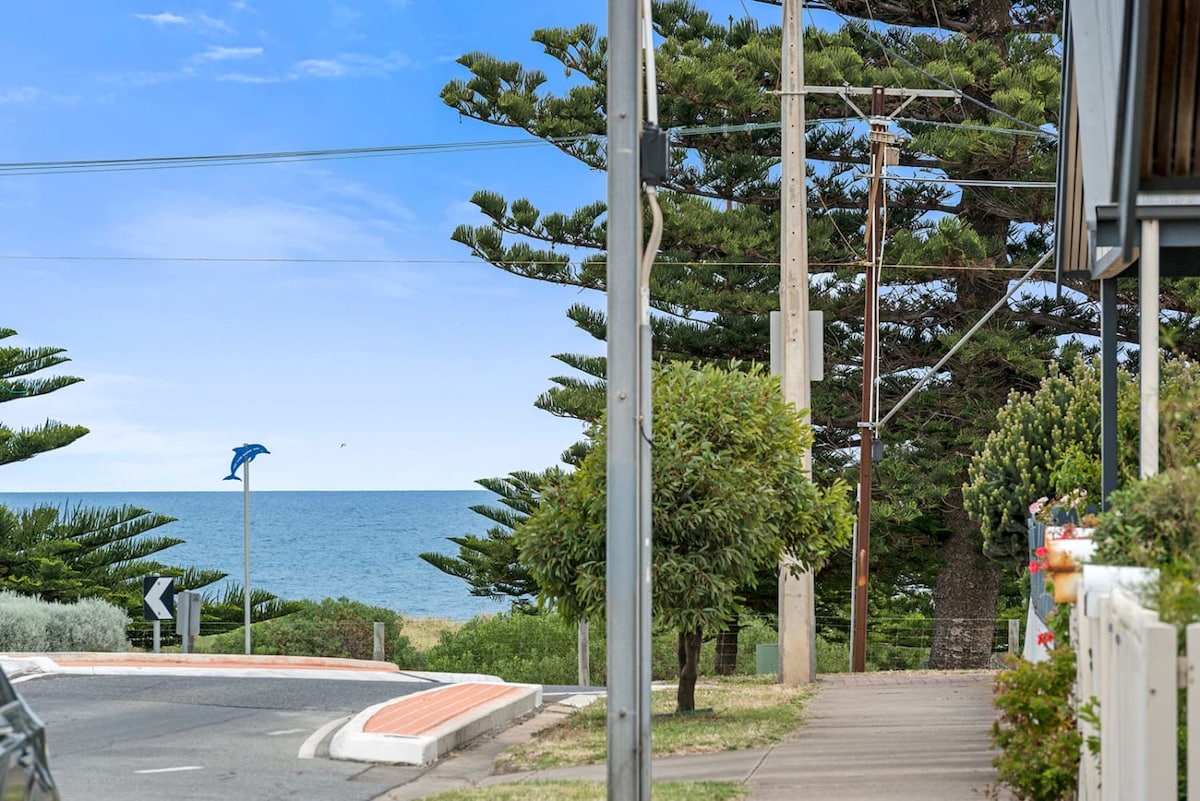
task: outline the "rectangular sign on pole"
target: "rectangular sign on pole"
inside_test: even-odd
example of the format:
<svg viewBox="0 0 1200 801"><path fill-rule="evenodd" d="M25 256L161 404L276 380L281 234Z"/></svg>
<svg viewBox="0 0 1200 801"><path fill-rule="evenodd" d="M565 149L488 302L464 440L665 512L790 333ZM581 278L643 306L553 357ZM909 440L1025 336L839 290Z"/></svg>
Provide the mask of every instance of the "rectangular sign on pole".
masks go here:
<svg viewBox="0 0 1200 801"><path fill-rule="evenodd" d="M143 580L143 609L144 619L148 621L157 621L173 619L174 614L174 578L159 576L145 576Z"/></svg>

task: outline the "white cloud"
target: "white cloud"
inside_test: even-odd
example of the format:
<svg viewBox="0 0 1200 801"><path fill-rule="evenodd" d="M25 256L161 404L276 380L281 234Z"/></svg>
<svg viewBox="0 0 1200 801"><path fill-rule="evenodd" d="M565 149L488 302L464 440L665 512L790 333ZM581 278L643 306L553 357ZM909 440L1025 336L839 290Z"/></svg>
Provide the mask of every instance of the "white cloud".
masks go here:
<svg viewBox="0 0 1200 801"><path fill-rule="evenodd" d="M138 13L133 15L135 18L150 22L161 28L170 25L174 25L189 24L189 18L164 11L157 14L150 14Z"/></svg>
<svg viewBox="0 0 1200 801"><path fill-rule="evenodd" d="M221 20L214 18L202 13L198 13L195 18L196 22L205 27L225 33L232 33L233 29L228 24Z"/></svg>
<svg viewBox="0 0 1200 801"><path fill-rule="evenodd" d="M237 72L232 73L227 73L217 76L218 81L248 84L257 84L261 85L279 83L285 80L284 78L266 75L253 75Z"/></svg>
<svg viewBox="0 0 1200 801"><path fill-rule="evenodd" d="M16 89L8 90L0 90L0 105L27 103L36 99L43 93L37 87L25 86Z"/></svg>
<svg viewBox="0 0 1200 801"><path fill-rule="evenodd" d="M226 33L233 33L232 28L222 20L211 17L203 13L198 13L192 16L187 16L165 11L155 14L147 14L143 13L133 14L134 18L152 23L157 27L162 28L171 25L187 26L194 25Z"/></svg>
<svg viewBox="0 0 1200 801"><path fill-rule="evenodd" d="M124 221L109 231L105 239L122 253L145 256L180 253L220 257L274 258L387 258L396 256L388 241L387 225L351 210L342 211L272 199L239 202L233 199L164 196L156 198L152 206L128 214Z"/></svg>
<svg viewBox="0 0 1200 801"><path fill-rule="evenodd" d="M209 46L206 50L195 57L197 61L220 61L249 59L262 55L264 51L262 47L237 47Z"/></svg>
<svg viewBox="0 0 1200 801"><path fill-rule="evenodd" d="M411 65L411 60L403 53L392 51L383 56L363 53L345 53L335 58L309 59L298 62L294 65L294 77L316 77L320 78L366 76L382 76Z"/></svg>
<svg viewBox="0 0 1200 801"><path fill-rule="evenodd" d="M345 65L338 60L326 59L309 59L298 62L295 66L296 73L301 76L318 77L338 77L344 75L347 70Z"/></svg>

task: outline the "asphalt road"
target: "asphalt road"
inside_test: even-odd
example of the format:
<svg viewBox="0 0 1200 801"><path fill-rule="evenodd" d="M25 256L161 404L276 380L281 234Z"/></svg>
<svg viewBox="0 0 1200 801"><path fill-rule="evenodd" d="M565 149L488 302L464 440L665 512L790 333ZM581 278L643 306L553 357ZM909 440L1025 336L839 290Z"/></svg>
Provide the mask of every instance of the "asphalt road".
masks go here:
<svg viewBox="0 0 1200 801"><path fill-rule="evenodd" d="M48 727L52 769L66 801L272 801L277 798L310 801L368 801L406 779L413 769L379 767L325 759L323 743L341 721L371 705L431 686L413 683L308 679L147 676L59 676L43 677L20 683L18 688Z"/></svg>

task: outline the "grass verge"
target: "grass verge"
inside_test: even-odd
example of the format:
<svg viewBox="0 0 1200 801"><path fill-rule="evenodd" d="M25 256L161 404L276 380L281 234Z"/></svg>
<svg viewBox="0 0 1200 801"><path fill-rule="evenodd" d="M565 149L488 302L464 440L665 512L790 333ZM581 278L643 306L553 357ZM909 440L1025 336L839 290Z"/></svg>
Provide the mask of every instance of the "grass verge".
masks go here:
<svg viewBox="0 0 1200 801"><path fill-rule="evenodd" d="M408 638L415 649L423 653L428 651L441 642L441 636L443 632L453 632L461 628L466 624L447 619L434 617L412 617L401 615L402 624L401 633Z"/></svg>
<svg viewBox="0 0 1200 801"><path fill-rule="evenodd" d="M814 691L808 686L789 687L775 683L770 677L731 677L698 685L696 689L696 713L676 715L674 689L654 692L652 698L652 749L656 757L753 748L775 744L800 724L805 703ZM540 733L529 743L509 749L497 762L497 771L508 772L603 762L606 756L606 711L604 702L600 701L575 713Z"/></svg>
<svg viewBox="0 0 1200 801"><path fill-rule="evenodd" d="M501 785L496 785L444 792L429 797L426 801L603 801L606 797L606 786L602 783L588 782L561 782L535 782ZM743 788L738 784L722 782L702 782L690 783L671 782L652 784L652 798L656 801L741 801L746 797Z"/></svg>

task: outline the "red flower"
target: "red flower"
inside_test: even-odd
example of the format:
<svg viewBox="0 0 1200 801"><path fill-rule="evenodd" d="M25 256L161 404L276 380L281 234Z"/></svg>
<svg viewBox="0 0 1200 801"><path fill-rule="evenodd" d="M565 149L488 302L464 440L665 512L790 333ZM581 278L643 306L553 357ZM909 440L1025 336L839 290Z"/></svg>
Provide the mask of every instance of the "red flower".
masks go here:
<svg viewBox="0 0 1200 801"><path fill-rule="evenodd" d="M1038 633L1036 640L1038 646L1048 646L1052 644L1054 640L1053 632L1045 631Z"/></svg>
<svg viewBox="0 0 1200 801"><path fill-rule="evenodd" d="M1046 546L1040 546L1035 551L1035 555L1040 558L1046 557L1048 553L1048 550Z"/></svg>
<svg viewBox="0 0 1200 801"><path fill-rule="evenodd" d="M1042 568L1042 564L1036 560L1031 560L1028 567L1031 574L1039 572Z"/></svg>

